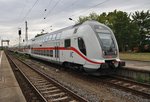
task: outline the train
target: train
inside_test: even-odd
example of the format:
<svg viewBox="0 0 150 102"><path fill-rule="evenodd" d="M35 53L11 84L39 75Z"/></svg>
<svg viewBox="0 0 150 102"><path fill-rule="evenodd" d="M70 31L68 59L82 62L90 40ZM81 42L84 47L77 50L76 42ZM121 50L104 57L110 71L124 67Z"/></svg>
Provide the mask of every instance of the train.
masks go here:
<svg viewBox="0 0 150 102"><path fill-rule="evenodd" d="M14 46L9 48L11 51L15 51L21 53L30 55L30 56L35 58L44 60L53 63L61 65L72 68L75 68L80 70L84 70L85 72L92 73L96 73L103 74L101 75L107 74L123 66L125 66L125 62L120 60L119 58L119 54L118 45L115 37L111 29L105 25L96 21L92 21L90 20L84 22L80 24L73 25L59 30L39 36L24 42L19 45Z"/></svg>

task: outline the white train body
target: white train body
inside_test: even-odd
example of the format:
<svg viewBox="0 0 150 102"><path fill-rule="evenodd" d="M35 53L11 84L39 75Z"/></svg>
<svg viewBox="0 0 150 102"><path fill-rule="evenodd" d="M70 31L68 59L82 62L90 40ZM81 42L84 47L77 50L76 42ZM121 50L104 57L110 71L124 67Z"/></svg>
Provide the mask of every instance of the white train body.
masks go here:
<svg viewBox="0 0 150 102"><path fill-rule="evenodd" d="M83 23L82 24L69 27L60 30L47 34L37 37L28 41L24 43L22 49L20 51L28 54L36 58L46 60L55 63L61 64L78 68L82 68L87 71L94 72L102 69L106 69L111 67L116 68L120 66L118 65L121 65L119 57L119 52L117 43L114 35L111 29L104 25L98 22L94 21L87 21Z"/></svg>

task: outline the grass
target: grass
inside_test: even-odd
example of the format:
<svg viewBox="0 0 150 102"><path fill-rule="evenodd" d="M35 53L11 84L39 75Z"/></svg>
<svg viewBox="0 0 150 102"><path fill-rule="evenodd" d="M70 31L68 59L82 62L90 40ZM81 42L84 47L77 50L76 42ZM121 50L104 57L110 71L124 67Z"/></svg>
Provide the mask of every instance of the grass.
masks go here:
<svg viewBox="0 0 150 102"><path fill-rule="evenodd" d="M142 83L146 83L150 84L150 77L145 77L141 75L138 75L135 80L138 82Z"/></svg>
<svg viewBox="0 0 150 102"><path fill-rule="evenodd" d="M129 60L133 60L146 61L150 61L150 53L122 53L121 51L120 55L120 59Z"/></svg>

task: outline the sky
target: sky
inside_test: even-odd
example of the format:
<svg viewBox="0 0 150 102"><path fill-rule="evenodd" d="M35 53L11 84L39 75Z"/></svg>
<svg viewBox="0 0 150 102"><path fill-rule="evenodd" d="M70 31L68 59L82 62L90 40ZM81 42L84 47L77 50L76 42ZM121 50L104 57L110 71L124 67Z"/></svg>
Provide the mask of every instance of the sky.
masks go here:
<svg viewBox="0 0 150 102"><path fill-rule="evenodd" d="M129 13L137 11L141 11L143 10L145 11L150 10L150 0L0 0L0 40L10 40L10 45L13 45L18 43L19 39L18 33L18 29L21 28L22 32L21 36L22 40L25 38L25 21L29 22L28 23L28 37L29 39L34 38L34 36L40 33L41 33L42 29L44 29L44 32L51 32L71 25L75 24L75 20L76 22L80 16L84 16L88 15L93 12L97 13L98 14L105 12L111 12L115 10L115 9L127 12ZM73 20L72 21L67 18L72 18ZM4 43L5 46L8 43Z"/></svg>

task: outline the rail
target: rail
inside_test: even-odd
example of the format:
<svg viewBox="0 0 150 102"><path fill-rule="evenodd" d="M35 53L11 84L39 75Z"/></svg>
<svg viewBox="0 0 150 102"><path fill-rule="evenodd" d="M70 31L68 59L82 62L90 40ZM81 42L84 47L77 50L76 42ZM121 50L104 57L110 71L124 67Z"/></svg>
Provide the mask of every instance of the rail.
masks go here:
<svg viewBox="0 0 150 102"><path fill-rule="evenodd" d="M16 57L8 55L8 52L7 55L8 57L15 66L18 71L20 71L20 72L26 79L31 85L36 92L36 94L41 98L39 99L43 101L41 102L61 102L59 101L68 102L88 102L87 100L82 97L81 97L61 84L48 76L48 75L44 73L39 70L37 69L39 68L34 68L33 66L29 65L23 61L19 59L16 58Z"/></svg>
<svg viewBox="0 0 150 102"><path fill-rule="evenodd" d="M144 84L131 80L123 78L119 76L107 76L102 80L101 81L103 82L114 87L122 89L133 93L137 95L140 95L146 98L150 98L150 85L146 84Z"/></svg>

